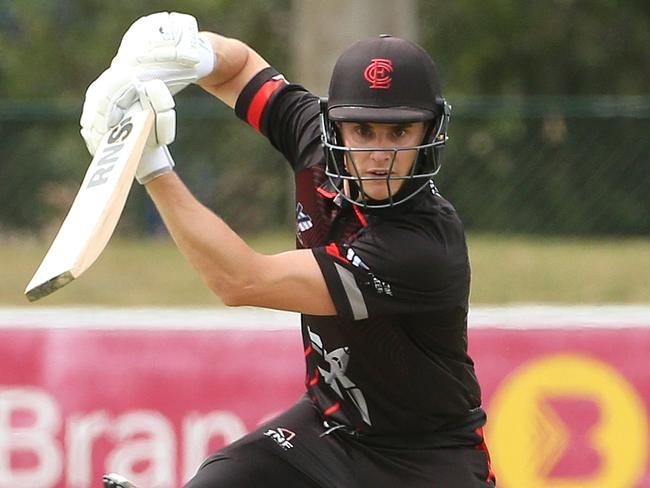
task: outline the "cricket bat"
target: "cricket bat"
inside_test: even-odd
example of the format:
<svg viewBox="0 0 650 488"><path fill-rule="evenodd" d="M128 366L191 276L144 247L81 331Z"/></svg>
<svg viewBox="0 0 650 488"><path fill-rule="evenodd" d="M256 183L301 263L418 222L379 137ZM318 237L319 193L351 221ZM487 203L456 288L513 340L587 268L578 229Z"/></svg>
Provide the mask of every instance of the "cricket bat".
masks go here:
<svg viewBox="0 0 650 488"><path fill-rule="evenodd" d="M113 233L123 209L134 178L135 173L154 121L154 114L150 108L127 113L117 126L107 133L99 144L72 205L48 251L25 290L26 297L32 302L44 297L61 288L80 276L85 270L89 268L102 252Z"/></svg>

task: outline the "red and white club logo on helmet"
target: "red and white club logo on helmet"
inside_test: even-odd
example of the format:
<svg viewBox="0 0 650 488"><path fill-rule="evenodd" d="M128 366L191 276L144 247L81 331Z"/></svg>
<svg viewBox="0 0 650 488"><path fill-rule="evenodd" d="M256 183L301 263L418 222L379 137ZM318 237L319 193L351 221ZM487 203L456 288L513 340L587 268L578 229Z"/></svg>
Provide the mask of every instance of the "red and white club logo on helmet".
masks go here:
<svg viewBox="0 0 650 488"><path fill-rule="evenodd" d="M365 78L370 84L369 88L374 89L390 89L392 78L390 74L393 70L392 60L380 58L374 58L369 65L365 68L364 75Z"/></svg>

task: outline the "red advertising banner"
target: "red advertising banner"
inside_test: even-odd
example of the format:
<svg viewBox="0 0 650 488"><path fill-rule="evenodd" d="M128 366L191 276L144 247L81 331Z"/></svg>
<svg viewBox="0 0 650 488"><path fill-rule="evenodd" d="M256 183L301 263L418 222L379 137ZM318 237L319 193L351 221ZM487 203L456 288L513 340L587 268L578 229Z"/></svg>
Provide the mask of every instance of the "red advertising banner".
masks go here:
<svg viewBox="0 0 650 488"><path fill-rule="evenodd" d="M190 477L207 454L239 437L294 402L302 392L304 372L300 335L296 316L271 314L235 315L217 311L205 313L154 311L143 315L136 312L81 312L51 311L49 316L14 312L0 317L0 488L99 487L102 473L116 470L147 488L177 487ZM591 318L555 309L540 322L538 310L476 314L470 329L470 347L482 386L489 419L486 433L500 487L513 488L650 488L648 411L650 407L650 309L604 314L593 311Z"/></svg>

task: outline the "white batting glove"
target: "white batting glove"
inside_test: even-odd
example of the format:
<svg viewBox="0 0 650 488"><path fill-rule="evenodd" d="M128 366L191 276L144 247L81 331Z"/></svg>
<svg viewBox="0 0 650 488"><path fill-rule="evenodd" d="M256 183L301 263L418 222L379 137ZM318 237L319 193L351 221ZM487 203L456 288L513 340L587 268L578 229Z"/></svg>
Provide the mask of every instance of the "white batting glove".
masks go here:
<svg viewBox="0 0 650 488"><path fill-rule="evenodd" d="M169 91L160 80L152 80L148 82L140 83L129 72L112 67L103 72L98 79L93 82L87 90L80 121L81 129L81 134L91 155L95 153L96 149L105 133L117 124L125 115L127 110L140 98L143 87L150 86L151 81L160 81L169 99L162 100L163 95L157 95L162 88L155 88L155 101L163 105L153 107L158 113L155 132L159 134L157 144L170 144L175 138L175 113L172 109L171 114L165 114L168 109L175 107Z"/></svg>
<svg viewBox="0 0 650 488"><path fill-rule="evenodd" d="M137 93L134 89L134 79L128 71L109 68L100 75L87 89L80 120L81 134L91 155L95 154L97 148L104 134L124 117L127 108L131 106L137 97Z"/></svg>
<svg viewBox="0 0 650 488"><path fill-rule="evenodd" d="M120 46L110 66L126 68L141 82L159 78L166 84L172 94L176 94L188 85L210 74L215 66L216 58L210 42L199 35L197 19L189 14L161 12L139 18L132 24L123 37Z"/></svg>
<svg viewBox="0 0 650 488"><path fill-rule="evenodd" d="M153 80L136 84L135 92L138 97L136 103L143 107L149 107L155 113L155 122L151 133L146 143L135 177L139 183L145 184L162 175L172 171L175 164L167 146L173 142L175 137L176 117L173 98L169 90L161 80Z"/></svg>
<svg viewBox="0 0 650 488"><path fill-rule="evenodd" d="M147 141L140 165L136 173L136 179L143 184L173 168L174 163L166 146L174 141L176 124L175 103L169 90L161 80L153 80L141 83L123 72L110 67L90 86L87 92L81 119L81 134L91 155L95 154L97 147L106 132L119 123L131 107L136 104L140 107L149 107L154 111L155 119L152 131Z"/></svg>

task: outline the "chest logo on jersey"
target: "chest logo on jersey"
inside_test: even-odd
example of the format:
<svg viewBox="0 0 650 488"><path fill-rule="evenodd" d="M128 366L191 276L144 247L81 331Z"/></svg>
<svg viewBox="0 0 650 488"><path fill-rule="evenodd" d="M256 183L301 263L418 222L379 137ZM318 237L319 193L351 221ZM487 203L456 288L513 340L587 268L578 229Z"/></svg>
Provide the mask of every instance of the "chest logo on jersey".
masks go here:
<svg viewBox="0 0 650 488"><path fill-rule="evenodd" d="M311 218L308 214L304 212L304 208L302 203L298 202L296 206L296 220L298 232L305 232L313 227L313 222Z"/></svg>

